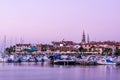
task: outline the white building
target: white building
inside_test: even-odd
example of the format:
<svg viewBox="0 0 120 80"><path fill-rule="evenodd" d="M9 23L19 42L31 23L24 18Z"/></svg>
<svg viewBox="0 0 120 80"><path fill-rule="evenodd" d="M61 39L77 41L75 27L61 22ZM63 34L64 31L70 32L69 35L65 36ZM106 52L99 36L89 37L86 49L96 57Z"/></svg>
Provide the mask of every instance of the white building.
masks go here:
<svg viewBox="0 0 120 80"><path fill-rule="evenodd" d="M26 49L30 49L31 44L16 44L15 47L15 51L18 52L24 51Z"/></svg>

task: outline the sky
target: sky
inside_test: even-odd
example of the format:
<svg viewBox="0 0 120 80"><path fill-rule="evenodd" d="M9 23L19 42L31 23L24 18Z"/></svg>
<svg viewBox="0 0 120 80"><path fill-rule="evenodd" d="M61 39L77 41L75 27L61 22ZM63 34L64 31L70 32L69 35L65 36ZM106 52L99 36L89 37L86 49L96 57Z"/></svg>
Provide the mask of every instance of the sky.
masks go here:
<svg viewBox="0 0 120 80"><path fill-rule="evenodd" d="M49 43L52 41L60 41L64 39L65 40L70 40L76 42L81 42L83 30L84 30L86 35L89 34L90 40L93 41L104 41L111 40L120 41L120 0L0 0L0 39L1 43L4 38L5 35L7 40L7 42L5 43L11 44L23 42L26 43Z"/></svg>

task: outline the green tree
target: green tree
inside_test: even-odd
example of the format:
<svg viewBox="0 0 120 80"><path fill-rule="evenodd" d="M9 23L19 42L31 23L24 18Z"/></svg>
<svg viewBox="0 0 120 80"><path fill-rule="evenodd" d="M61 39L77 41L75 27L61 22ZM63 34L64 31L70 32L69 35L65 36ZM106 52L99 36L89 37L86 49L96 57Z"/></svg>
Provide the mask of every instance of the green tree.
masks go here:
<svg viewBox="0 0 120 80"><path fill-rule="evenodd" d="M86 52L88 50L86 49L85 49L81 46L79 49L80 52Z"/></svg>
<svg viewBox="0 0 120 80"><path fill-rule="evenodd" d="M13 52L15 52L15 46L11 46L8 48L6 48L6 51L10 54Z"/></svg>
<svg viewBox="0 0 120 80"><path fill-rule="evenodd" d="M119 56L120 54L120 49L119 49L116 47L115 55Z"/></svg>
<svg viewBox="0 0 120 80"><path fill-rule="evenodd" d="M110 48L106 48L103 50L103 54L104 53L107 55L112 54L112 49Z"/></svg>

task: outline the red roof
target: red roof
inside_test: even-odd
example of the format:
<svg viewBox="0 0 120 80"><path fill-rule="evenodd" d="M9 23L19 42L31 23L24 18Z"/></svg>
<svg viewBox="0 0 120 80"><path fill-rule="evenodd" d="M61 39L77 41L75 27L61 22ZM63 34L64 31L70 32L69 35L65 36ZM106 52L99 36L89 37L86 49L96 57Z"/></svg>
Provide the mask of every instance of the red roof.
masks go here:
<svg viewBox="0 0 120 80"><path fill-rule="evenodd" d="M57 45L64 44L69 45L73 45L75 43L72 41L61 41L57 42L53 41L52 44Z"/></svg>
<svg viewBox="0 0 120 80"><path fill-rule="evenodd" d="M16 46L30 46L30 44L16 44Z"/></svg>

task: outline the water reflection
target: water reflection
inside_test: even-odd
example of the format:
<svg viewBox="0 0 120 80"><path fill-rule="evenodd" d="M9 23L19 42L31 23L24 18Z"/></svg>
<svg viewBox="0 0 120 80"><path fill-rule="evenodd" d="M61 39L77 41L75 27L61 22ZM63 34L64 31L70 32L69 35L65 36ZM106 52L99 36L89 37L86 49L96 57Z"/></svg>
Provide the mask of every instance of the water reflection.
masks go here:
<svg viewBox="0 0 120 80"><path fill-rule="evenodd" d="M69 66L70 65L64 66L66 65L50 65L50 64L46 62L47 63L19 63L21 64L17 63L0 63L0 79L3 80L112 80L116 79L119 80L120 78L119 73L120 75L120 66L112 65L107 65L91 66L85 66L75 65L77 66L73 65Z"/></svg>

